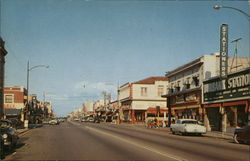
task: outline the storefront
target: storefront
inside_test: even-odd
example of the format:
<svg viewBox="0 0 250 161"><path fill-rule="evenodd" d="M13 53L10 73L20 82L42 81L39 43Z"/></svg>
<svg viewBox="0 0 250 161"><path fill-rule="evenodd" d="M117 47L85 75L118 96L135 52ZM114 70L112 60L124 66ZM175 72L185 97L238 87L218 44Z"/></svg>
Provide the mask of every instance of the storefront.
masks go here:
<svg viewBox="0 0 250 161"><path fill-rule="evenodd" d="M204 103L206 123L208 130L212 130L232 132L236 128L245 126L249 124L249 116L250 85L250 68L237 72L231 74L225 79L220 79L219 77L213 78L204 82Z"/></svg>
<svg viewBox="0 0 250 161"><path fill-rule="evenodd" d="M134 123L143 123L145 120L145 114L146 110L132 110L134 111L133 115L134 113L133 117L134 119Z"/></svg>
<svg viewBox="0 0 250 161"><path fill-rule="evenodd" d="M184 119L182 118L191 119L195 119L201 121L203 121L203 110L202 110L200 98L201 98L201 89L199 88L194 88L196 89L187 90L177 93L169 94L163 97L167 97L168 99L169 105L171 110L171 114L175 117L175 121L177 119Z"/></svg>

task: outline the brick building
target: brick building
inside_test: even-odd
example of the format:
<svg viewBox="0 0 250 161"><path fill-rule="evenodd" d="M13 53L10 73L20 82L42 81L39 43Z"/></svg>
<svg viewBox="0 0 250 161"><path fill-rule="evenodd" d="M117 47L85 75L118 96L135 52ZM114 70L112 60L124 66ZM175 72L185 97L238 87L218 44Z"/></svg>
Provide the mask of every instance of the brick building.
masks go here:
<svg viewBox="0 0 250 161"><path fill-rule="evenodd" d="M23 121L25 104L27 101L27 89L21 86L15 86L13 87L4 87L4 113L6 118L14 117L19 119Z"/></svg>

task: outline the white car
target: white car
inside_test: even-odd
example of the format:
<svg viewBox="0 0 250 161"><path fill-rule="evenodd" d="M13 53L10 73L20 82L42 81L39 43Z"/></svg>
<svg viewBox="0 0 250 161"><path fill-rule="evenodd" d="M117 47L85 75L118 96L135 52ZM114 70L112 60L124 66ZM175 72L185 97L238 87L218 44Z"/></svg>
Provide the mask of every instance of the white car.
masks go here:
<svg viewBox="0 0 250 161"><path fill-rule="evenodd" d="M55 119L53 119L49 121L49 125L58 125L59 123L59 121Z"/></svg>
<svg viewBox="0 0 250 161"><path fill-rule="evenodd" d="M182 135L189 134L194 134L201 135L206 133L206 127L200 124L199 123L197 120L191 119L179 119L178 121L177 119L175 124L171 124L170 130L171 130L173 134L177 133Z"/></svg>

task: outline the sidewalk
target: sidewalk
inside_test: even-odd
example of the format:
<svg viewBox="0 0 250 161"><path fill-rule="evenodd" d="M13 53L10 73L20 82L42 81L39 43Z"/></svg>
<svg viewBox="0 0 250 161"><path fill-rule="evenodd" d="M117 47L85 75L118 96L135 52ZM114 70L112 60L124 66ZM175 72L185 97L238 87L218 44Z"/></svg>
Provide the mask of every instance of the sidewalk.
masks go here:
<svg viewBox="0 0 250 161"><path fill-rule="evenodd" d="M29 128L23 128L25 127L18 129L17 130L18 135L25 133L34 128L37 128L42 127L42 124L31 124L30 123Z"/></svg>

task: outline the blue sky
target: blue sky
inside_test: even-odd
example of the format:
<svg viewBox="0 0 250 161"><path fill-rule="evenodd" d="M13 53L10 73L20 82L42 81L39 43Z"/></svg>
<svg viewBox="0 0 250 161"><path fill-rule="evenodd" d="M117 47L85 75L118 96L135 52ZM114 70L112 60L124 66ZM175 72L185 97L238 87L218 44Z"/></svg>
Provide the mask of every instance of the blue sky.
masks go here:
<svg viewBox="0 0 250 161"><path fill-rule="evenodd" d="M219 34L220 24L229 24L229 41L238 38L242 38L239 45L238 54L242 57L249 57L249 20L242 14L234 10L226 9L214 10L212 6L217 5L231 6L250 13L249 3L245 1L161 1L146 0L142 1L119 0L115 1L85 0L1 0L1 36L6 43L6 48L8 52L6 59L5 86L26 86L26 79L27 61L30 60L30 66L43 65L49 65L50 69L36 68L30 72L30 93L36 93L41 101L45 92L46 100L52 101L54 109L58 116L63 116L77 108L81 108L83 102L102 99L101 92L105 90L112 93L114 99L117 84L122 84L139 80L152 76L164 76L165 72L173 69L204 54L219 52ZM229 45L229 55L233 56L234 44Z"/></svg>

